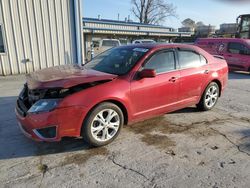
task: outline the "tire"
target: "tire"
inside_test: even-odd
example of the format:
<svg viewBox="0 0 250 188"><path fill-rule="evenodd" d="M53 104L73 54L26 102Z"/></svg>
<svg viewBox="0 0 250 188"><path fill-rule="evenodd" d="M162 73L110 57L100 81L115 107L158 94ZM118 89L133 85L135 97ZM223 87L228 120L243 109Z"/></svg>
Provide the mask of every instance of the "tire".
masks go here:
<svg viewBox="0 0 250 188"><path fill-rule="evenodd" d="M83 138L89 145L98 147L106 145L112 142L119 134L123 126L124 122L124 116L122 110L116 105L112 103L106 102L105 102L98 105L92 110L90 112L85 120L83 124L82 133Z"/></svg>
<svg viewBox="0 0 250 188"><path fill-rule="evenodd" d="M218 100L220 92L220 90L218 84L215 82L211 82L206 88L201 98L199 103L197 104L197 108L202 111L208 111L212 109L216 104Z"/></svg>

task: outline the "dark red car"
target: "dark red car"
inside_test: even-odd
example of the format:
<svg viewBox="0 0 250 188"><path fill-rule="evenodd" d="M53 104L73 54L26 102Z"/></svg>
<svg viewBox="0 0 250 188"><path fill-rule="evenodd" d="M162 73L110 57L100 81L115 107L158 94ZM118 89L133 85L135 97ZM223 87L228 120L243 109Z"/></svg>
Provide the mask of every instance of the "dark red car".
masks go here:
<svg viewBox="0 0 250 188"><path fill-rule="evenodd" d="M228 69L227 64L223 59L214 57L203 50L197 47L189 45L165 44L148 44L146 45L133 45L114 48L107 51L101 54L84 66L72 65L67 65L50 68L35 72L27 76L27 81L17 101L16 110L17 118L21 129L25 135L39 141L58 141L63 137L83 137L90 145L101 146L109 143L117 137L123 125L187 107L195 104L200 110L209 110L213 108L224 89L228 79Z"/></svg>

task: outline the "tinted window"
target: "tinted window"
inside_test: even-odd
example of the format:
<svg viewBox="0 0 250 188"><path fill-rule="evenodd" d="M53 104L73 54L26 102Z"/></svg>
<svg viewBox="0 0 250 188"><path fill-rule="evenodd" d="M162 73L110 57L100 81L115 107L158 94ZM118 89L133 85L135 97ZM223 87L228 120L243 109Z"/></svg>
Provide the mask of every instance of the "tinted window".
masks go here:
<svg viewBox="0 0 250 188"><path fill-rule="evenodd" d="M5 51L4 40L3 36L2 25L0 25L0 53L4 53Z"/></svg>
<svg viewBox="0 0 250 188"><path fill-rule="evenodd" d="M244 45L240 43L239 43L231 42L233 43L229 43L228 48L228 50L230 53L237 54L250 55L250 49L248 48Z"/></svg>
<svg viewBox="0 0 250 188"><path fill-rule="evenodd" d="M175 62L174 53L172 52L161 52L155 55L148 61L144 67L144 69L153 69L157 72L155 73L161 73L170 71L175 70Z"/></svg>
<svg viewBox="0 0 250 188"><path fill-rule="evenodd" d="M182 69L186 68L197 67L201 65L202 65L201 58L200 60L200 55L196 53L189 51L179 51L179 58L180 68ZM204 60L203 58L203 62L204 64Z"/></svg>

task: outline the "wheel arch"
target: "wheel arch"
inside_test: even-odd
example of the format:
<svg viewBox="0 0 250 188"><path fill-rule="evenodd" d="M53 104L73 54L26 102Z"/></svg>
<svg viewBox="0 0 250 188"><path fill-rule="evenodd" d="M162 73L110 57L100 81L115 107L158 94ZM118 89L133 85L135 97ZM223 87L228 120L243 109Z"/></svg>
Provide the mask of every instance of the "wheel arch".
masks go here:
<svg viewBox="0 0 250 188"><path fill-rule="evenodd" d="M124 118L124 125L127 125L128 123L128 113L127 109L123 103L117 100L111 99L109 100L105 100L101 102L96 105L94 106L96 106L102 103L107 102L112 103L116 105L122 110Z"/></svg>
<svg viewBox="0 0 250 188"><path fill-rule="evenodd" d="M124 118L124 125L127 125L128 123L128 112L126 107L123 103L118 100L112 99L106 99L108 100L104 100L97 103L93 106L90 109L86 115L82 122L81 129L80 129L81 131L84 124L85 120L86 122L86 119L93 110L94 109L99 105L102 103L112 103L118 106L122 111ZM82 131L79 133L81 134Z"/></svg>
<svg viewBox="0 0 250 188"><path fill-rule="evenodd" d="M214 82L219 86L219 98L221 96L222 86L221 82L219 81L221 80L215 79L211 81L207 86L211 83Z"/></svg>

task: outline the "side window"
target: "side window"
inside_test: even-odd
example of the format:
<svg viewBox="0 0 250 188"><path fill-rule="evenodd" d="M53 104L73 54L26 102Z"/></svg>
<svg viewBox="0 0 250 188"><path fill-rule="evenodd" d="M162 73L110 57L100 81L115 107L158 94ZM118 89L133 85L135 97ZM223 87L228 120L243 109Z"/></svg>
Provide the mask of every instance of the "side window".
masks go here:
<svg viewBox="0 0 250 188"><path fill-rule="evenodd" d="M174 52L161 52L157 54L156 54L144 65L144 69L153 69L157 72L155 73L161 73L170 71L175 70L175 61Z"/></svg>
<svg viewBox="0 0 250 188"><path fill-rule="evenodd" d="M250 55L250 49L248 48L244 45L240 43L232 42L230 43L229 43L228 47L228 51L231 53L235 54Z"/></svg>
<svg viewBox="0 0 250 188"><path fill-rule="evenodd" d="M179 51L179 58L180 68L183 69L188 68L197 67L204 64L204 60L205 61L207 60L203 57L204 58L202 62L201 59L201 55L198 54L190 51Z"/></svg>
<svg viewBox="0 0 250 188"><path fill-rule="evenodd" d="M5 49L6 51L5 46L3 32L3 28L1 24L0 25L0 53L5 53L6 52Z"/></svg>

